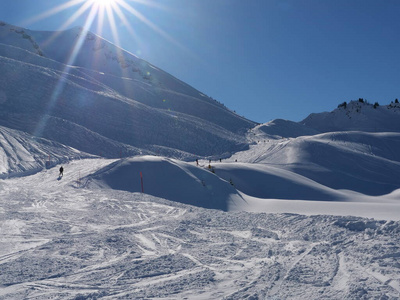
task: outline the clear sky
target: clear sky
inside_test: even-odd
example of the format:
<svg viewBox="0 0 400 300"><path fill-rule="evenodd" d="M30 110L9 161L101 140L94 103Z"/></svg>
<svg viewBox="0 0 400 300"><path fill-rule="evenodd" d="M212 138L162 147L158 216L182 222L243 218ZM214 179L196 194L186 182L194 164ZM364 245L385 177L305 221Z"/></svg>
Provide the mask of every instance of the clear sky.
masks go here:
<svg viewBox="0 0 400 300"><path fill-rule="evenodd" d="M300 121L313 112L331 111L344 101L363 98L373 103L387 104L400 96L400 0L152 0L113 0L126 3L131 8L118 4L125 18L118 16L118 10L114 9L115 34L106 14L99 33L98 18L92 23L91 30L155 65L221 102L241 115L258 122L265 122L278 118ZM73 21L73 17L86 2L83 0L0 0L0 20L34 30L57 30L64 27L83 26L88 18L89 9ZM53 14L43 14L49 10L72 2L81 2Z"/></svg>

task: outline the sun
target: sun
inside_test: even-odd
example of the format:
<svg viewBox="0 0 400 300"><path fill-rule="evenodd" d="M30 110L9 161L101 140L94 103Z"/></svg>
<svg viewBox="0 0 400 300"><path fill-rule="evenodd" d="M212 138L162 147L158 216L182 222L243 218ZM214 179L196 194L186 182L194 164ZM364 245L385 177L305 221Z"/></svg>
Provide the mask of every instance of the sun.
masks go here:
<svg viewBox="0 0 400 300"><path fill-rule="evenodd" d="M78 20L83 20L82 28L98 35L102 37L103 29L107 29L111 31L112 38L111 41L117 46L117 51L121 53L123 52L120 41L119 28L123 28L127 30L133 38L139 40L135 30L131 25L131 20L135 19L141 22L157 33L168 41L185 50L185 47L172 38L168 33L151 21L136 8L136 4L145 6L152 9L158 9L167 10L165 6L150 0L56 0L62 3L25 21L27 24L36 22L60 13L64 13L69 12L69 17L53 35L49 37L45 43L49 44L55 41L57 36L72 25ZM86 34L80 34L76 41L64 67L64 73L68 74L86 38ZM48 110L52 109L57 101L59 94L64 88L65 80L60 79L55 87L48 105ZM47 121L44 119L41 124L35 131L38 136ZM76 8L75 12L70 13L72 8ZM67 76L62 77L67 79Z"/></svg>
<svg viewBox="0 0 400 300"><path fill-rule="evenodd" d="M105 28L111 31L113 38L113 42L120 47L120 41L118 29L122 27L130 33L133 38L139 38L135 30L131 25L131 20L135 19L144 24L168 41L183 49L185 47L171 37L168 33L151 21L144 15L135 8L136 4L153 9L157 9L168 10L166 6L160 4L149 0L57 0L62 2L62 3L26 21L27 24L36 22L62 12L69 10L73 7L77 7L76 11L67 19L49 40L53 39L61 32L67 29L84 15L84 23L82 27L95 33L101 37Z"/></svg>
<svg viewBox="0 0 400 300"><path fill-rule="evenodd" d="M71 11L71 8L76 7L76 11L72 13L69 17L46 43L51 43L62 32L67 29L78 20L83 18L83 23L81 27L98 35L102 36L104 30L111 32L112 37L111 41L121 49L119 29L123 28L135 39L139 40L139 36L131 25L131 21L134 19L144 24L165 39L179 47L186 50L184 46L171 37L168 33L151 21L136 8L136 4L147 7L150 9L157 9L168 10L166 6L162 5L151 0L57 0L63 3L27 20L26 23L34 23L40 20L47 18L56 14ZM73 53L78 53L81 46L82 46L85 35L81 35L75 46ZM70 62L74 61L76 55L71 55Z"/></svg>
<svg viewBox="0 0 400 300"><path fill-rule="evenodd" d="M100 7L104 7L111 6L116 4L117 0L89 0L87 1L92 3L92 5L96 5Z"/></svg>

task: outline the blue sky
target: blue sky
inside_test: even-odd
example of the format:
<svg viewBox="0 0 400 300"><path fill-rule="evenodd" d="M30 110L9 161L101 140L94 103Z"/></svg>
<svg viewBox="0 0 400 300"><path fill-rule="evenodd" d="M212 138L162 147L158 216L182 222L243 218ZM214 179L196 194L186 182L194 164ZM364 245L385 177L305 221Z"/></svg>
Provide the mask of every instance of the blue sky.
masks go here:
<svg viewBox="0 0 400 300"><path fill-rule="evenodd" d="M155 26L147 25L136 16L124 10L129 23L135 34L116 16L117 30L121 46L221 102L241 115L258 122L265 122L278 118L300 121L311 113L334 110L340 102L362 98L385 105L400 97L400 1L396 0L193 0L135 0L124 0ZM73 6L51 16L32 22L32 18L69 0L0 0L0 20L34 30L57 30L78 10L81 4ZM107 19L103 26L102 36L111 41L115 42ZM67 27L83 25L88 14L84 14ZM98 30L95 23L91 31Z"/></svg>

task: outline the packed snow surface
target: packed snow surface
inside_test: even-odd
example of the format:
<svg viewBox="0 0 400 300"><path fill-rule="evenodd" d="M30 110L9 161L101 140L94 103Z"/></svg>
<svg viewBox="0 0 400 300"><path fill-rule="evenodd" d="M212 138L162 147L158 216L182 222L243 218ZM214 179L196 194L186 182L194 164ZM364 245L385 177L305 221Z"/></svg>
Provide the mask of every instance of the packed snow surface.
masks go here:
<svg viewBox="0 0 400 300"><path fill-rule="evenodd" d="M238 206L230 206L234 211L225 212L219 209L207 209L150 195L152 189L173 188L168 190L169 195L185 193L186 199L200 199L198 194L211 195L206 186L219 181L219 188L231 185L203 167L174 160L146 156L141 158L122 160L88 159L74 161L64 165L64 176L59 178L58 167L47 169L34 175L0 181L0 283L0 299L138 299L142 298L193 299L255 299L259 298L284 299L324 298L343 299L397 299L400 295L400 225L398 221L367 219L354 216L334 216L313 214L310 205L308 215L238 211ZM150 172L158 168L162 171L174 170L174 176L162 176L163 182L156 183L160 178ZM112 184L129 179L132 183L129 192ZM146 193L138 192L140 178L136 172L142 170ZM357 207L342 207L344 215L357 214ZM186 185L179 190L174 185L177 178L186 180ZM242 194L242 201L251 207L251 197ZM235 194L232 189L224 187L225 194ZM328 202L308 201L318 206ZM198 181L204 174L205 187ZM329 213L331 206L327 206L325 213ZM227 201L238 201L226 196ZM265 209L272 206L266 202ZM192 189L196 184L201 189ZM337 209L343 202L337 202Z"/></svg>

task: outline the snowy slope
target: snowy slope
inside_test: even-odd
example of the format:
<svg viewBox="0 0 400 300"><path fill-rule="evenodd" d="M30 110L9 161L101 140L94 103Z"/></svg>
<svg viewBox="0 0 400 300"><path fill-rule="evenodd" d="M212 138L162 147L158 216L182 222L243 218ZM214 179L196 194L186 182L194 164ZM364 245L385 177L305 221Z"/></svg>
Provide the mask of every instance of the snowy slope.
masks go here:
<svg viewBox="0 0 400 300"><path fill-rule="evenodd" d="M107 166L87 178L82 179L90 186L98 186L103 188L107 188L128 191L133 193L142 191L140 175L142 173L143 187L147 194L182 203L208 208L226 210L235 203L243 201L236 190L226 181L221 180L219 177L207 170L196 167L190 164L175 160L157 157L147 156L118 161Z"/></svg>
<svg viewBox="0 0 400 300"><path fill-rule="evenodd" d="M76 44L81 41L82 45L77 56L73 62L74 66L80 67L86 70L93 70L97 71L89 74L95 79L106 84L123 95L147 105L153 107L176 112L180 112L204 119L234 132L239 132L254 125L254 123L239 116L228 110L221 104L203 94L197 90L153 65L118 47L100 37L81 28L77 27L63 32L43 32L27 31L37 42L47 57L65 64L70 62L71 54Z"/></svg>
<svg viewBox="0 0 400 300"><path fill-rule="evenodd" d="M111 178L125 178L121 168L126 167L131 171L135 163L153 164L153 162L178 166L195 183L199 178L189 175L196 166L191 168L184 163L147 157L140 160L120 162L102 159L80 160L66 164L64 177L57 181L58 166L31 176L0 181L0 291L0 299L138 299L142 298L165 299L391 299L400 298L400 275L399 260L400 226L398 222L338 216L225 212L188 205L145 194L86 186L79 176L100 175L109 182ZM115 162L116 171L105 174L103 169ZM174 176L166 176L164 185L173 185ZM349 214L358 211L345 208Z"/></svg>
<svg viewBox="0 0 400 300"><path fill-rule="evenodd" d="M215 173L222 178L233 183L236 188L247 195L264 199L288 199L297 200L301 199L306 200L343 201L347 199L345 194L325 186L298 174L290 171L264 164L223 163L214 164Z"/></svg>
<svg viewBox="0 0 400 300"><path fill-rule="evenodd" d="M9 44L14 46L18 48L25 49L35 54L43 56L43 53L39 46L34 39L30 35L26 33L24 29L15 26L11 26L1 21L0 22L0 39L1 43L5 44Z"/></svg>
<svg viewBox="0 0 400 300"><path fill-rule="evenodd" d="M25 133L0 126L0 178L5 178L16 175L21 176L34 173L39 171L46 167L51 167L57 164L65 163L71 160L91 157L90 155L77 150L49 140L33 137Z"/></svg>
<svg viewBox="0 0 400 300"><path fill-rule="evenodd" d="M250 133L254 139L262 140L263 139L270 139L293 138L303 136L314 135L320 133L320 132L314 129L308 127L299 123L287 120L279 119L274 120L267 123L258 125L251 130Z"/></svg>
<svg viewBox="0 0 400 300"><path fill-rule="evenodd" d="M345 106L340 107L331 112L319 113L312 114L302 121L300 123L321 132L350 131L381 132L400 132L400 103L395 103L374 107L374 105L363 102L356 101L352 101Z"/></svg>
<svg viewBox="0 0 400 300"><path fill-rule="evenodd" d="M165 148L167 153L174 149L197 155L210 155L236 151L247 146L243 133L256 124L235 114L217 102L148 63L96 36L77 28L57 33L55 39L48 41L55 34L51 32L35 32L2 23L0 27L0 65L3 76L0 82L0 101L1 125L25 131L35 135L51 138L84 151L99 155L119 157L120 149L99 149L99 145L106 139L111 139L125 147L130 146L149 149L154 147ZM64 121L72 135L82 136L87 131L97 134L95 143L70 144L73 140L61 140L57 133L61 128L53 127L54 119ZM74 59L70 60L70 54L77 43L81 46ZM39 56L35 44L39 47ZM65 63L74 64L68 67ZM35 42L33 47L31 41Z"/></svg>
<svg viewBox="0 0 400 300"><path fill-rule="evenodd" d="M330 299L400 299L400 167L399 104L375 107L365 103L353 102L330 113L315 114L299 123L278 119L259 126L236 115L217 102L152 65L77 27L64 32L34 32L0 22L0 181L0 299ZM112 160L97 158L75 149L106 157L132 157ZM80 42L82 46L74 59L70 59L71 50ZM58 177L59 164L64 166L64 177ZM209 156L200 160L198 165L194 160L200 156Z"/></svg>
<svg viewBox="0 0 400 300"><path fill-rule="evenodd" d="M250 150L237 153L229 160L254 164L260 164L293 172L333 189L346 189L369 195L381 195L390 193L394 190L400 188L400 184L398 180L400 176L400 133L394 133L337 132L335 133L328 133L312 136L305 136L291 139L271 140L261 140L256 144L251 146Z"/></svg>

